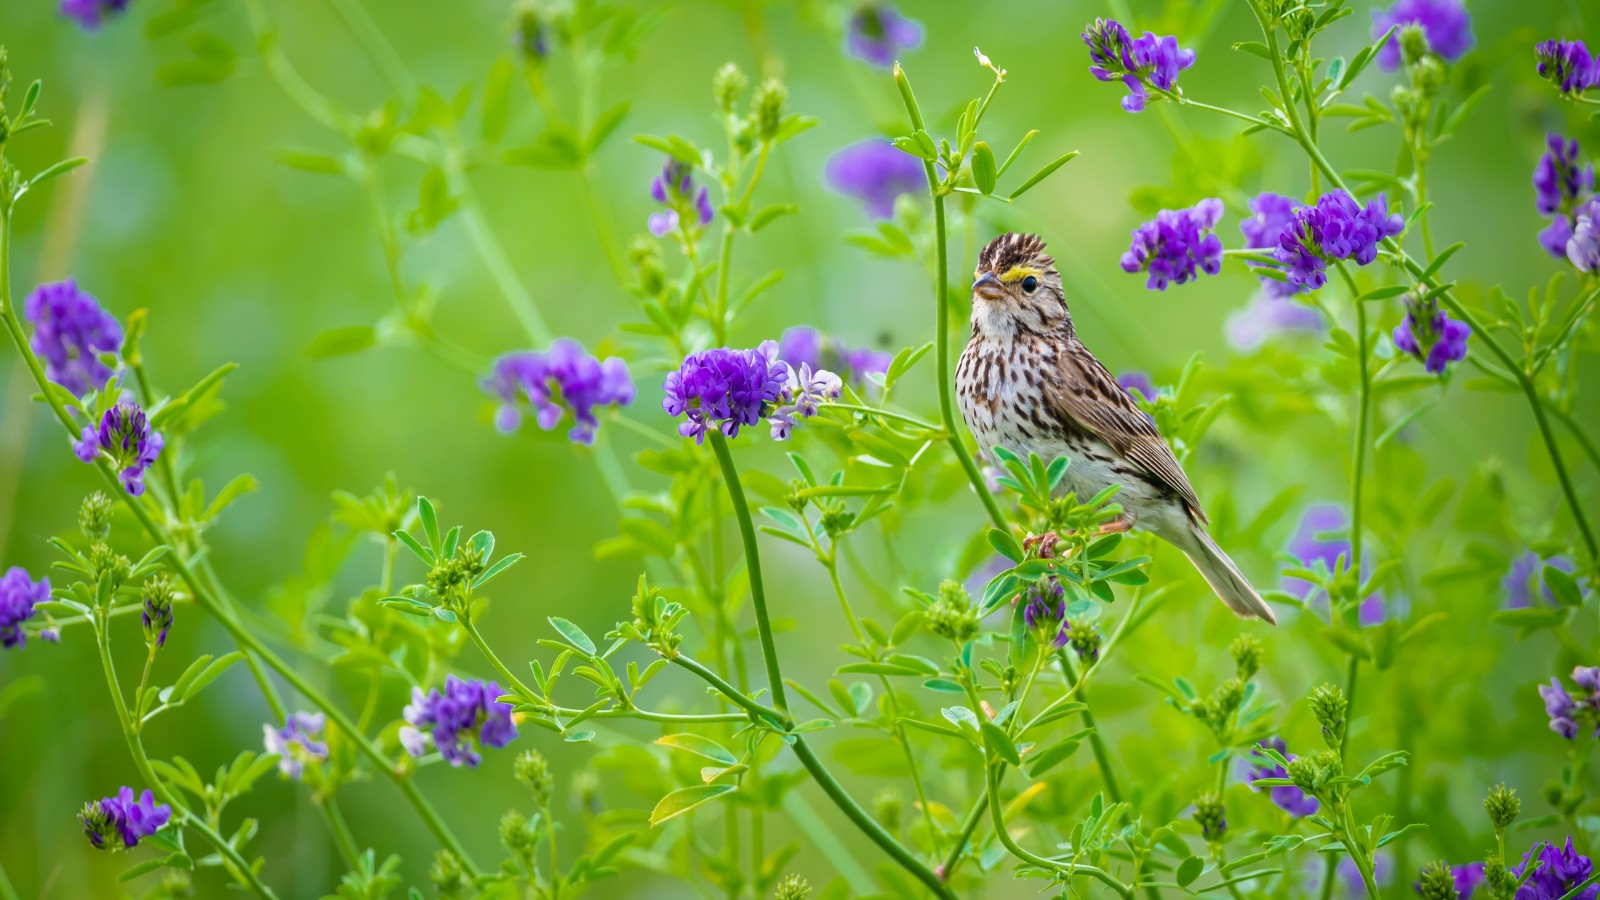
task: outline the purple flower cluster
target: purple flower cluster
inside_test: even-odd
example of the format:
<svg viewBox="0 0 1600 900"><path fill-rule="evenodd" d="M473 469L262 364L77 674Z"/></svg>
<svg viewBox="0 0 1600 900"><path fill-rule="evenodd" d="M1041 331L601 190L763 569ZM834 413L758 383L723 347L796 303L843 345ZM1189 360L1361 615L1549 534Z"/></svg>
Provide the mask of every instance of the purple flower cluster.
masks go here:
<svg viewBox="0 0 1600 900"><path fill-rule="evenodd" d="M263 724L264 748L267 753L280 755L279 770L286 777L297 780L301 779L306 764L325 761L329 754L328 744L320 738L326 723L324 714L300 711L290 714L282 727L276 727L271 724Z"/></svg>
<svg viewBox="0 0 1600 900"><path fill-rule="evenodd" d="M140 496L145 490L143 479L146 471L156 460L164 447L164 437L151 429L144 410L136 402L125 400L105 411L97 428L91 425L83 427L80 440L74 443L74 452L84 463L93 463L100 452L104 452L110 459L125 490L132 496Z"/></svg>
<svg viewBox="0 0 1600 900"><path fill-rule="evenodd" d="M124 11L128 7L129 0L62 0L60 10L63 15L74 20L86 30L96 30L107 15Z"/></svg>
<svg viewBox="0 0 1600 900"><path fill-rule="evenodd" d="M124 849L134 848L142 838L151 836L167 825L171 817L171 807L165 804L156 805L152 792L147 789L136 799L132 789L124 785L117 795L86 804L79 816L85 835L96 849L106 849L109 841L114 850L118 840Z"/></svg>
<svg viewBox="0 0 1600 900"><path fill-rule="evenodd" d="M814 328L797 326L785 330L778 343L778 358L793 368L808 366L814 371L824 368L837 373L844 379L855 385L864 384L868 375L886 373L893 358L888 352L870 349L851 347L836 338L824 336Z"/></svg>
<svg viewBox="0 0 1600 900"><path fill-rule="evenodd" d="M1091 61L1090 73L1099 80L1105 82L1120 79L1131 92L1121 102L1126 111L1135 113L1143 111L1148 101L1147 90L1151 88L1164 92L1175 91L1179 73L1193 65L1196 57L1194 50L1180 49L1174 36L1159 36L1148 32L1137 38L1132 38L1126 28L1115 20L1095 19L1080 35L1088 47Z"/></svg>
<svg viewBox="0 0 1600 900"><path fill-rule="evenodd" d="M1376 260L1378 243L1402 233L1405 223L1401 215L1388 213L1384 195L1380 194L1363 207L1345 191L1337 190L1323 195L1315 205L1296 207L1291 221L1279 235L1275 255L1286 270L1290 284L1312 290L1321 288L1326 282L1326 268L1329 260L1352 260L1362 267Z"/></svg>
<svg viewBox="0 0 1600 900"><path fill-rule="evenodd" d="M31 344L33 351L44 359L48 379L79 396L93 390L102 389L113 372L98 356L102 353L116 353L121 349L123 334L119 322L101 307L93 296L77 287L75 281L69 280L39 285L24 301L24 316L35 326Z"/></svg>
<svg viewBox="0 0 1600 900"><path fill-rule="evenodd" d="M1526 608L1534 605L1534 589L1542 589L1544 598L1552 604L1556 603L1555 597L1545 582L1543 570L1546 565L1570 574L1575 568L1571 560L1561 556L1544 559L1535 551L1529 550L1512 561L1511 567L1503 581L1506 597L1504 607L1511 609Z"/></svg>
<svg viewBox="0 0 1600 900"><path fill-rule="evenodd" d="M890 3L872 3L859 9L849 20L846 35L846 49L849 55L873 65L885 68L892 66L900 52L919 47L923 39L923 29L919 23L903 16Z"/></svg>
<svg viewBox="0 0 1600 900"><path fill-rule="evenodd" d="M1197 277L1197 270L1213 275L1220 271L1223 249L1221 241L1212 231L1225 209L1220 199L1210 198L1201 201L1191 208L1160 211L1155 219L1142 224L1132 231L1133 240L1128 251L1120 258L1124 272L1148 272L1147 288L1164 291L1169 283L1182 284Z"/></svg>
<svg viewBox="0 0 1600 900"><path fill-rule="evenodd" d="M1286 550L1303 568L1312 569L1320 563L1323 569L1330 573L1350 554L1352 547L1348 537L1326 537L1325 533L1343 531L1349 526L1344 508L1332 503L1314 505L1306 509ZM1382 591L1375 591L1363 600L1358 612L1359 625L1371 627L1382 623L1386 617L1386 605ZM1319 601L1326 606L1326 595L1311 582L1293 577L1284 577L1283 589L1303 601Z"/></svg>
<svg viewBox="0 0 1600 900"><path fill-rule="evenodd" d="M1486 879L1484 862L1473 862L1451 867L1451 871L1458 900L1469 900L1477 888L1483 885Z"/></svg>
<svg viewBox="0 0 1600 900"><path fill-rule="evenodd" d="M1535 46L1536 69L1539 75L1557 87L1563 94L1574 95L1580 94L1600 84L1600 63L1588 51L1585 43L1581 40L1550 39L1541 42Z"/></svg>
<svg viewBox="0 0 1600 900"><path fill-rule="evenodd" d="M1573 210L1575 223L1565 243L1565 254L1569 262L1582 272L1600 271L1600 196L1585 200ZM1557 216L1548 228L1540 234L1541 243L1545 244L1547 250L1559 243L1566 225L1564 216Z"/></svg>
<svg viewBox="0 0 1600 900"><path fill-rule="evenodd" d="M805 419L815 415L822 403L839 395L843 384L831 371L815 370L806 362L797 369L779 358L779 344L767 340L754 350L712 349L689 354L678 370L668 374L664 384L663 408L671 417L686 416L687 420L679 425L679 434L701 443L707 431L714 427L727 437L736 437L740 429L768 419L774 440L787 440L797 415Z"/></svg>
<svg viewBox="0 0 1600 900"><path fill-rule="evenodd" d="M1571 891L1590 877L1592 870L1591 859L1576 852L1570 834L1563 848L1549 842L1538 843L1524 857L1523 861L1511 869L1511 873L1520 880L1531 864L1533 870L1527 881L1523 882L1514 896L1515 900L1557 900L1568 897ZM1594 900L1600 892L1600 885L1590 885L1574 896L1574 900Z"/></svg>
<svg viewBox="0 0 1600 900"><path fill-rule="evenodd" d="M26 642L26 636L21 625L34 615L36 605L49 600L51 587L47 577L34 582L26 571L20 567L11 567L0 580L0 649L22 648Z"/></svg>
<svg viewBox="0 0 1600 900"><path fill-rule="evenodd" d="M1117 378L1118 385L1131 396L1148 401L1153 401L1157 396L1159 392L1149 374L1141 371L1130 371L1124 373Z"/></svg>
<svg viewBox="0 0 1600 900"><path fill-rule="evenodd" d="M881 139L867 139L843 148L829 157L824 174L826 181L833 190L862 201L869 216L875 218L888 218L892 216L896 199L902 194L915 193L927 187L923 163L895 147L889 141Z"/></svg>
<svg viewBox="0 0 1600 900"><path fill-rule="evenodd" d="M412 702L402 712L407 724L400 729L399 740L412 757L423 756L430 738L445 760L453 766L476 767L481 761L479 746L502 748L517 737L518 731L512 719L512 706L497 699L503 693L494 681L466 681L449 674L442 694L437 688L425 694L420 688L413 688Z"/></svg>
<svg viewBox="0 0 1600 900"><path fill-rule="evenodd" d="M1392 27L1415 25L1421 28L1431 52L1448 61L1458 60L1473 44L1471 18L1460 0L1398 0L1387 10L1373 10L1373 39L1381 38ZM1398 69L1402 60L1398 36L1387 42L1376 58L1379 67L1387 71Z"/></svg>
<svg viewBox="0 0 1600 900"><path fill-rule="evenodd" d="M712 222L713 212L707 187L701 187L696 194L691 166L676 159L667 159L661 173L651 182L650 197L668 209L651 214L647 221L648 230L657 237L664 237L678 230L682 215L692 214L699 227Z"/></svg>
<svg viewBox="0 0 1600 900"><path fill-rule="evenodd" d="M1579 666L1574 669L1570 677L1575 684L1585 692L1581 697L1575 698L1564 688L1556 677L1552 676L1548 685L1542 684L1537 687L1543 701L1551 730L1568 739L1574 739L1580 728L1579 719L1594 724L1600 711L1600 666L1590 667ZM1600 728L1596 728L1595 735L1600 738Z"/></svg>
<svg viewBox="0 0 1600 900"><path fill-rule="evenodd" d="M1022 596L1024 622L1028 628L1041 636L1041 643L1048 641L1056 650L1065 646L1069 640L1066 625L1066 609L1064 588L1053 575L1029 586Z"/></svg>
<svg viewBox="0 0 1600 900"><path fill-rule="evenodd" d="M1450 363L1464 359L1467 354L1467 342L1472 333L1469 324L1451 319L1438 305L1437 300L1431 300L1423 305L1407 294L1405 303L1407 311L1402 321L1391 333L1396 348L1424 362L1426 371L1431 374L1442 374Z"/></svg>
<svg viewBox="0 0 1600 900"><path fill-rule="evenodd" d="M1309 816L1317 812L1320 805L1317 799L1304 793L1300 788L1290 785L1280 785L1269 788L1269 797L1274 804L1292 816L1297 817ZM1246 777L1250 781L1268 778L1287 778L1287 770L1283 767L1263 761L1251 767ZM1259 746L1276 750L1288 760L1292 761L1297 757L1287 752L1286 743L1280 736L1259 742Z"/></svg>
<svg viewBox="0 0 1600 900"><path fill-rule="evenodd" d="M1269 250L1276 247L1285 230L1293 223L1298 204L1291 197L1271 192L1264 192L1251 199L1249 205L1253 215L1240 222L1240 230L1245 239L1245 248L1255 250ZM1274 297L1285 297L1306 291L1303 286L1261 275L1260 280L1267 294Z"/></svg>
<svg viewBox="0 0 1600 900"><path fill-rule="evenodd" d="M1301 304L1287 297L1278 296L1270 288L1252 297L1249 305L1232 313L1226 322L1226 332L1230 345L1241 351L1252 351L1260 347L1275 335L1294 333L1320 334L1324 329L1322 314L1315 309ZM1271 279L1263 279L1264 283L1281 286L1288 285Z"/></svg>
<svg viewBox="0 0 1600 900"><path fill-rule="evenodd" d="M1537 209L1543 215L1552 217L1549 225L1538 234L1539 242L1553 258L1569 257L1580 268L1584 267L1582 260L1591 261L1588 271L1593 269L1592 261L1600 251L1594 235L1595 210L1591 198L1595 187L1593 165L1579 165L1579 142L1557 134L1548 134L1546 141L1547 150L1541 157L1533 173ZM1584 237L1575 241L1578 231L1582 231ZM1578 219L1576 230L1573 217Z"/></svg>
<svg viewBox="0 0 1600 900"><path fill-rule="evenodd" d="M525 351L506 354L496 360L491 375L482 382L482 389L502 400L494 421L501 432L512 432L520 423L523 416L517 401L524 397L534 409L536 422L542 430L551 431L562 421L566 408L571 410L576 423L568 435L575 443L592 444L599 423L594 413L596 407L608 405L627 406L634 400L636 393L626 362L614 356L602 361L587 352L576 340L563 338L555 341L547 352Z"/></svg>

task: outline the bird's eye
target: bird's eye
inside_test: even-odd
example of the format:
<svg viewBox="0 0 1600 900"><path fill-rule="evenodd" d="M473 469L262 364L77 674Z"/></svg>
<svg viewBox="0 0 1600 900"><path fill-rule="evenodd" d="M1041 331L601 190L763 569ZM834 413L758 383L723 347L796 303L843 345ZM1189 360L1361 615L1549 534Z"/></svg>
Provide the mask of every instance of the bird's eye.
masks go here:
<svg viewBox="0 0 1600 900"><path fill-rule="evenodd" d="M1037 278L1030 275L1022 281L1021 285L1025 293L1032 293L1037 289L1039 282Z"/></svg>

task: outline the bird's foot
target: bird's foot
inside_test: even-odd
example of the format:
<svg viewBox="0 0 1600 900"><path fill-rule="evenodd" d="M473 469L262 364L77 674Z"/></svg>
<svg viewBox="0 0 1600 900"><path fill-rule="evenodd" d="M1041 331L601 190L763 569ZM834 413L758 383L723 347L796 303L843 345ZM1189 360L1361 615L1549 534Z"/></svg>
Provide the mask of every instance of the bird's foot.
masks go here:
<svg viewBox="0 0 1600 900"><path fill-rule="evenodd" d="M1132 528L1134 523L1131 518L1124 516L1102 524L1097 530L1096 535L1101 536L1111 534L1128 532Z"/></svg>

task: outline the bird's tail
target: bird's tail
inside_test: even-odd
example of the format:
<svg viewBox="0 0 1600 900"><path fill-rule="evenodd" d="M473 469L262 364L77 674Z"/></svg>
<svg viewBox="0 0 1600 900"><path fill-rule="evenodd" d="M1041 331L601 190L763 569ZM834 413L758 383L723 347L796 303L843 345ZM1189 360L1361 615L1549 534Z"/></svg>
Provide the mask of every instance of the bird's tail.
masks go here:
<svg viewBox="0 0 1600 900"><path fill-rule="evenodd" d="M1275 614L1239 570L1232 560L1216 543L1201 523L1190 521L1180 540L1174 542L1188 557L1225 605L1237 615L1244 618L1260 618L1271 624L1276 625Z"/></svg>

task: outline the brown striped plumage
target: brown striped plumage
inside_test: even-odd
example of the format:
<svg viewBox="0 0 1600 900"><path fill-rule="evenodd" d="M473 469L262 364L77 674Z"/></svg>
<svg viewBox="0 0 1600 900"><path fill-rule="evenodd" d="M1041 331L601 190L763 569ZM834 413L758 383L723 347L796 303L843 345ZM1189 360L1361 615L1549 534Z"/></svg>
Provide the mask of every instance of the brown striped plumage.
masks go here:
<svg viewBox="0 0 1600 900"><path fill-rule="evenodd" d="M1061 455L1071 459L1064 488L1086 499L1113 483L1120 485L1117 499L1129 524L1151 531L1186 553L1225 603L1239 615L1275 621L1273 613L1206 532L1207 519L1183 469L1153 423L1079 339L1065 301L1061 277L1039 236L1009 233L996 238L981 251L975 275L971 335L956 370L957 399L965 421L986 456L997 445L1025 457L1031 452L1049 460Z"/></svg>

